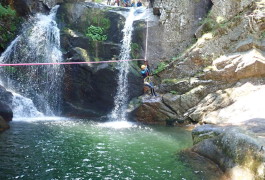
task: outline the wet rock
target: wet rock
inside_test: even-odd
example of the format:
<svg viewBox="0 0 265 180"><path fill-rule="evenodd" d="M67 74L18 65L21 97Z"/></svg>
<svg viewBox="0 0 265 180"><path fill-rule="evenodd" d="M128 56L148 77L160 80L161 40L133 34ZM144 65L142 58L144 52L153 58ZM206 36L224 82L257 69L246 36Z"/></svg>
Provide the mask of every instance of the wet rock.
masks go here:
<svg viewBox="0 0 265 180"><path fill-rule="evenodd" d="M31 15L37 13L41 12L42 13L48 13L50 9L54 6L59 3L72 2L83 2L86 0L21 0L17 1L10 1L9 4L10 5L16 9L17 13L21 16Z"/></svg>
<svg viewBox="0 0 265 180"><path fill-rule="evenodd" d="M9 121L11 121L13 117L13 113L12 110L9 105L1 101L0 102L0 115L4 120L8 122Z"/></svg>
<svg viewBox="0 0 265 180"><path fill-rule="evenodd" d="M114 98L116 94L117 84L115 80L117 76L118 70L114 67L109 64L103 64L99 65L94 65L90 66L86 65L81 65L67 66L64 79L63 98L64 96L64 108L63 113L70 116L95 117L99 117L108 114L112 109L114 105ZM128 74L129 86L129 100L142 94L142 78L136 76L136 74L132 71Z"/></svg>
<svg viewBox="0 0 265 180"><path fill-rule="evenodd" d="M0 86L0 118L1 116L0 130L2 127L2 130L6 129L10 126L7 125L8 122L12 120L13 116L12 105L13 96L11 92L7 91L4 87Z"/></svg>
<svg viewBox="0 0 265 180"><path fill-rule="evenodd" d="M231 127L220 127L208 125L203 125L205 126L200 126L194 129L192 134L197 143L191 150L201 155L210 159L219 165L226 174L234 180L244 176L245 179L264 179L264 164L265 158L264 153L260 152L261 144L258 140L247 134L243 131L237 128ZM245 172L242 175L241 172Z"/></svg>
<svg viewBox="0 0 265 180"><path fill-rule="evenodd" d="M62 4L58 10L57 17L59 25L62 30L68 29L73 30L72 34L79 38L81 34L85 37L87 29L90 25L99 26L104 28L104 32L107 36L107 42L118 43L122 40L122 30L124 25L125 19L120 13L120 8L111 7L101 5L94 3L84 2L86 3L66 3Z"/></svg>
<svg viewBox="0 0 265 180"><path fill-rule="evenodd" d="M59 22L62 33L61 38L61 45L64 51L64 56L67 61L85 62L106 61L116 59L120 53L121 41L123 37L122 30L124 26L125 18L121 15L123 12L120 8L104 6L99 4L86 2L84 3L65 3L60 6L57 18ZM107 63L103 64L99 64L77 65L69 67L67 65L65 73L63 93L64 101L64 109L63 113L70 116L97 117L108 114L112 109L114 105L114 97L116 93L117 83L116 81L118 74L117 64L111 63ZM129 99L142 95L142 79L138 72L139 70L136 63L130 63L130 71L128 75L129 87ZM103 27L108 40L95 43L85 35L90 24L91 25Z"/></svg>
<svg viewBox="0 0 265 180"><path fill-rule="evenodd" d="M190 166L191 166L194 171L194 172L199 179L212 180L216 179L221 180L227 180L229 179L218 166L217 164L207 158L204 157L192 151L188 150L185 150L180 153L179 157L181 160L181 161ZM203 167L202 165L203 163Z"/></svg>
<svg viewBox="0 0 265 180"><path fill-rule="evenodd" d="M11 107L12 103L13 97L12 93L8 91L2 86L0 84L0 101L1 101L7 104Z"/></svg>
<svg viewBox="0 0 265 180"><path fill-rule="evenodd" d="M157 124L166 125L167 123L167 121L172 121L172 120L176 121L176 115L174 111L173 111L163 103L161 97L154 97L147 95L146 95L142 97L141 101L135 110L133 111L131 116L135 117L138 122L141 122L147 124Z"/></svg>
<svg viewBox="0 0 265 180"><path fill-rule="evenodd" d="M41 1L25 0L20 0L18 1L14 1L13 7L16 9L17 13L21 16L25 16L34 14L38 12L47 13L49 10L48 6L44 3Z"/></svg>
<svg viewBox="0 0 265 180"><path fill-rule="evenodd" d="M13 112L11 108L12 104L12 101L9 105L8 102L10 100L4 101L0 100L0 132L2 132L10 128L10 125L9 127L8 122L12 120L13 116ZM1 99L6 96L7 97L10 96L9 92L5 93L7 94L7 96L3 93L3 92L1 87L1 92L0 94L2 98ZM12 98L12 93L11 96Z"/></svg>

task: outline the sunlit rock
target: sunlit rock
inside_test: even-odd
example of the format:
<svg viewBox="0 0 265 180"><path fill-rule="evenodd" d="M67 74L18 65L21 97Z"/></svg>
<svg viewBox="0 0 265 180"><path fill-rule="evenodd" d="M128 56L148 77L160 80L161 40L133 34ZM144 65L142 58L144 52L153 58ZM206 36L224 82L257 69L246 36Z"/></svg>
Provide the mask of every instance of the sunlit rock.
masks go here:
<svg viewBox="0 0 265 180"><path fill-rule="evenodd" d="M220 127L209 125L203 125L205 126L200 126L193 130L192 134L194 141L195 145L191 150L210 159L219 165L223 170L232 180L245 179L263 179L265 174L264 169L264 159L265 157L263 147L263 143L251 135L246 134L246 132L238 128L230 127Z"/></svg>

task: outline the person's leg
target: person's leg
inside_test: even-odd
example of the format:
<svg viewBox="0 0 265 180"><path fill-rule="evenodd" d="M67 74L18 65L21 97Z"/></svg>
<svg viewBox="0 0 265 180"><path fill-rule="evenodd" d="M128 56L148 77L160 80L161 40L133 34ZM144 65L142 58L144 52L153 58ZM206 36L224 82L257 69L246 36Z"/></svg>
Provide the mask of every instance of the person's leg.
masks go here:
<svg viewBox="0 0 265 180"><path fill-rule="evenodd" d="M151 88L151 92L153 96L157 96L154 89L155 88Z"/></svg>

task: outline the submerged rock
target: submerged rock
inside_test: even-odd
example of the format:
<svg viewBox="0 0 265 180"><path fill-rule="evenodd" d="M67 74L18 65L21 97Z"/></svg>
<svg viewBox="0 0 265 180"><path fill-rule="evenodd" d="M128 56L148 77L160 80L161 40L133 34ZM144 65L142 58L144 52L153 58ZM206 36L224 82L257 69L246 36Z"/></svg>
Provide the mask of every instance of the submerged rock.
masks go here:
<svg viewBox="0 0 265 180"><path fill-rule="evenodd" d="M189 150L185 150L180 153L179 158L180 158L182 162L189 164L197 175L196 177L199 177L199 179L210 180L229 180L229 179L226 174L223 173L223 172L217 164L207 158L204 157L200 155L199 154Z"/></svg>

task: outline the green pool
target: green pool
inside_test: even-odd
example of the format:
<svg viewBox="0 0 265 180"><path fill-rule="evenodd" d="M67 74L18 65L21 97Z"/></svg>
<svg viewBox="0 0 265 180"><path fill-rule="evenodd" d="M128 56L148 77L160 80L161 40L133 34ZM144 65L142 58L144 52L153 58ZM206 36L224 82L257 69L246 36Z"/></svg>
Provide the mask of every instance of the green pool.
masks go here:
<svg viewBox="0 0 265 180"><path fill-rule="evenodd" d="M0 180L17 179L36 180L47 179L54 180L58 179L91 180L167 180L175 179L178 180L203 179L187 164L183 164L178 157L178 152L192 145L191 133L183 129L174 127L168 127L146 126L127 123L104 123L99 123L91 121L64 119L55 119L36 121L15 121L10 123L12 129L0 134Z"/></svg>

